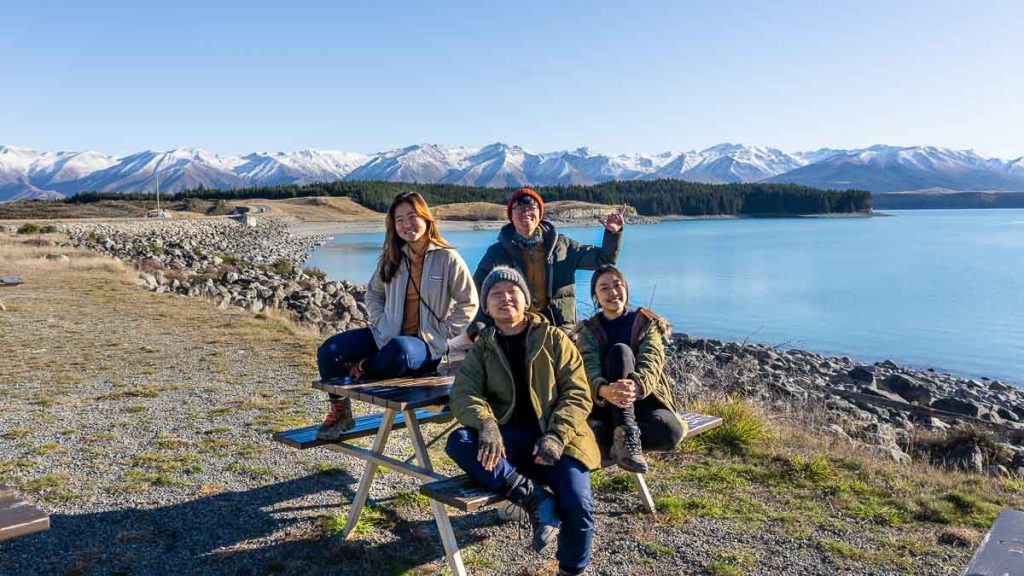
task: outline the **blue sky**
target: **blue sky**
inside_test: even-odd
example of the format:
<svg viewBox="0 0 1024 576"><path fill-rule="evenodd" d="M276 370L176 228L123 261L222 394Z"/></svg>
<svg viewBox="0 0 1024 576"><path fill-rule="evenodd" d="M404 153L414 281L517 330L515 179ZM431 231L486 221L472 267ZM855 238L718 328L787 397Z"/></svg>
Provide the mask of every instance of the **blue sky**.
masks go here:
<svg viewBox="0 0 1024 576"><path fill-rule="evenodd" d="M588 146L605 153L698 149L726 141L775 146L787 151L880 144L966 147L1004 158L1024 156L1024 33L1024 1L843 2L321 2L135 2L9 2L0 13L0 142L48 150L93 149L113 154L190 145L222 153L310 148L373 152L421 142L473 145L502 141L541 151Z"/></svg>

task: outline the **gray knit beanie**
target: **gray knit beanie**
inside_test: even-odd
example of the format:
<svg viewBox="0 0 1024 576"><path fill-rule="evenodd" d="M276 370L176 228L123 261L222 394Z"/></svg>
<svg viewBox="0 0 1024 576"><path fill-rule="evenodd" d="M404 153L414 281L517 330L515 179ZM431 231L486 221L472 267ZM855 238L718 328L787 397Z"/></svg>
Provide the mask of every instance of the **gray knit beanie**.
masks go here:
<svg viewBox="0 0 1024 576"><path fill-rule="evenodd" d="M491 289L495 284L501 281L511 282L520 288L524 294L527 308L531 305L531 298L529 289L526 281L522 274L514 268L507 266L495 266L488 274L483 281L481 289L484 305L486 311L486 300Z"/></svg>

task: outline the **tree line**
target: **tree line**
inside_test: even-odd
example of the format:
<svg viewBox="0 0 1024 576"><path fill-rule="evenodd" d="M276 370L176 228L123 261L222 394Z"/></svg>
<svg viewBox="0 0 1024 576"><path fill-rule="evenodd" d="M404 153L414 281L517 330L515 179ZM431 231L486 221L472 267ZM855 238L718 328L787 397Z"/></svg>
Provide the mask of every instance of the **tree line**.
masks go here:
<svg viewBox="0 0 1024 576"><path fill-rule="evenodd" d="M936 194L912 194L908 193L896 194L875 194L875 207L880 209L953 209L992 208L1024 208L1024 192L964 192L962 193Z"/></svg>
<svg viewBox="0 0 1024 576"><path fill-rule="evenodd" d="M794 215L866 212L872 209L871 193L862 190L829 191L793 184L759 183L712 184L666 179L649 181L614 181L595 185L547 186L534 188L547 201L570 200L612 205L626 203L635 208L640 215L653 216L676 215L699 216L732 215ZM249 187L223 190L200 187L164 196L169 201L203 200L284 199L315 196L347 196L365 207L378 211L385 211L395 195L406 190L416 190L432 205L477 201L504 204L515 188L492 188L443 184L426 184L371 181L338 181L325 183L295 184L267 187ZM64 199L70 203L88 203L104 200L154 200L154 195L147 193L86 192Z"/></svg>

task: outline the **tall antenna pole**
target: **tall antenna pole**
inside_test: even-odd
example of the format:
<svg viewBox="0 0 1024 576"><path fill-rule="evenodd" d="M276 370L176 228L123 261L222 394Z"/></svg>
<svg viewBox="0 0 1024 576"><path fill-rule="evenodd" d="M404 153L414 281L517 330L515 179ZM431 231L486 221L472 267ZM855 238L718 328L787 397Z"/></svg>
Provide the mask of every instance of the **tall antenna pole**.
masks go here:
<svg viewBox="0 0 1024 576"><path fill-rule="evenodd" d="M160 173L156 172L156 210L158 211L160 210L159 199L159 174Z"/></svg>

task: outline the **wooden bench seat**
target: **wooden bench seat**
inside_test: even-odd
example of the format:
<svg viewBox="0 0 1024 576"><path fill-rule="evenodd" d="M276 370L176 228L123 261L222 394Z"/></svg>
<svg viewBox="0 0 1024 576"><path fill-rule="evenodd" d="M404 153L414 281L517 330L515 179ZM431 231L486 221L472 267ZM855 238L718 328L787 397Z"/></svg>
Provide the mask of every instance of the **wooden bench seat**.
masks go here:
<svg viewBox="0 0 1024 576"><path fill-rule="evenodd" d="M999 576L1024 573L1024 558L1020 552L1024 543L1024 512L1003 508L991 528L981 542L963 573L966 576Z"/></svg>
<svg viewBox="0 0 1024 576"><path fill-rule="evenodd" d="M0 541L47 530L51 526L48 514L19 498L13 490L0 484Z"/></svg>
<svg viewBox="0 0 1024 576"><path fill-rule="evenodd" d="M372 436L377 433L384 414L379 413L355 418L356 424L354 428L343 433L339 439L335 441L317 440L316 435L319 425L311 426L279 432L273 435L273 440L297 449L306 449L368 436ZM421 423L450 421L452 417L449 409L446 407L440 411L425 409L416 410L417 420ZM404 413L398 411L393 420L392 429L400 429L406 426Z"/></svg>
<svg viewBox="0 0 1024 576"><path fill-rule="evenodd" d="M479 486L466 474L450 478L426 483L420 486L420 493L430 498L465 512L473 512L504 500L503 496ZM721 417L691 413L680 412L680 416L688 425L686 438L697 436L721 425L723 421ZM654 513L654 504L642 474L634 473L646 508L649 512ZM614 463L601 463L603 465L614 466Z"/></svg>

